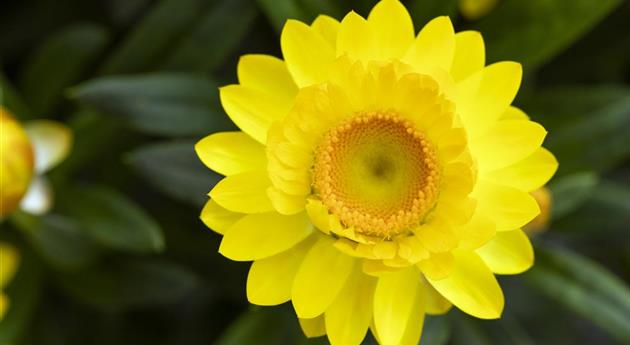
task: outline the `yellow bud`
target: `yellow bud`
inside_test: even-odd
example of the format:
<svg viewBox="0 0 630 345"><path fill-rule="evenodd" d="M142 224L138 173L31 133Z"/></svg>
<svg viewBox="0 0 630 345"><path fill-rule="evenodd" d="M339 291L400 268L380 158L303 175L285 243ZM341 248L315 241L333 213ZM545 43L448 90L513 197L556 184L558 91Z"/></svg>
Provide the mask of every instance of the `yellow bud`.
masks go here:
<svg viewBox="0 0 630 345"><path fill-rule="evenodd" d="M2 218L17 208L22 198L28 189L34 170L34 156L32 147L27 135L20 124L4 107L0 106L0 218Z"/></svg>
<svg viewBox="0 0 630 345"><path fill-rule="evenodd" d="M486 15L494 9L499 1L497 0L460 0L459 5L460 11L464 17L470 20L476 20Z"/></svg>
<svg viewBox="0 0 630 345"><path fill-rule="evenodd" d="M542 231L546 230L549 224L551 215L552 200L552 196L550 191L547 187L542 187L530 193L535 199L538 204L541 211L539 215L535 218L528 224L525 226L525 230L530 234L542 232Z"/></svg>

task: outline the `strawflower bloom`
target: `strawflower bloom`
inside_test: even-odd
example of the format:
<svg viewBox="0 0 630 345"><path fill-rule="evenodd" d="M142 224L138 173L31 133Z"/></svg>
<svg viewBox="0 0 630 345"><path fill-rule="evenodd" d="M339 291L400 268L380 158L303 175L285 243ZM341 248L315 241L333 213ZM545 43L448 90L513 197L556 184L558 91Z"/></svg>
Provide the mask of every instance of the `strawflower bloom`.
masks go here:
<svg viewBox="0 0 630 345"><path fill-rule="evenodd" d="M8 297L3 290L10 282L16 273L19 261L19 255L17 250L11 245L4 242L0 242L0 322L3 319L10 305L10 302Z"/></svg>
<svg viewBox="0 0 630 345"><path fill-rule="evenodd" d="M37 120L29 121L23 126L12 116L6 108L0 106L0 221L8 215L17 209L36 215L45 214L52 207L53 193L50 184L44 174L56 166L66 158L72 145L72 131L61 123L47 120Z"/></svg>
<svg viewBox="0 0 630 345"><path fill-rule="evenodd" d="M485 67L484 43L478 31L455 32L448 17L434 18L416 37L408 11L398 0L383 0L376 5L366 20L352 11L340 22L322 15L310 25L289 19L280 37L284 60L265 55L243 55L238 65L239 84L224 87L219 91L224 110L242 131L211 134L196 145L198 156L209 168L226 176L213 189L200 217L208 227L224 236L218 252L235 261L253 261L247 281L248 301L258 305L277 305L291 300L304 332L310 337L327 335L332 344L360 344L369 328L381 345L418 344L425 314L444 314L454 305L469 314L486 320L501 317L505 298L494 274L516 274L527 270L534 262L532 246L521 227L536 217L540 210L530 192L544 185L558 168L554 156L541 146L547 131L511 104L521 83L521 66L514 62L501 62Z"/></svg>

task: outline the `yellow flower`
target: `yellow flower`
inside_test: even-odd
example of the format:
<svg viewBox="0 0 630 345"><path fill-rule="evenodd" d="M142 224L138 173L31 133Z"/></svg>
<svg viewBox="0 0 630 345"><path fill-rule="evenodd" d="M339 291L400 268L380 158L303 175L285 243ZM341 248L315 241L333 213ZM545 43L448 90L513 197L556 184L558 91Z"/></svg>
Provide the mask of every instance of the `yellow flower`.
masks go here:
<svg viewBox="0 0 630 345"><path fill-rule="evenodd" d="M470 20L475 20L480 18L486 15L494 9L498 5L499 0L459 0L459 9L463 16Z"/></svg>
<svg viewBox="0 0 630 345"><path fill-rule="evenodd" d="M9 306L9 300L2 290L6 287L16 273L19 260L19 254L15 248L7 243L0 242L0 321L3 319Z"/></svg>
<svg viewBox="0 0 630 345"><path fill-rule="evenodd" d="M200 217L210 228L223 235L219 252L235 261L253 261L247 283L248 301L258 305L277 305L291 300L306 336L327 335L332 344L360 344L369 327L382 345L418 344L425 314L443 314L453 305L481 319L500 318L504 304L503 295L494 274L515 274L527 270L533 264L533 250L522 228L540 212L530 192L546 184L558 166L552 154L540 146L547 132L511 104L521 83L521 66L513 62L501 62L485 67L484 43L479 32L468 31L455 34L448 17L435 18L415 37L412 21L405 7L397 0L383 0L374 7L367 20L351 11L341 22L321 15L310 26L290 19L282 31L281 44L284 61L267 55L243 55L238 65L239 84L221 88L220 95L224 109L242 132L217 133L204 138L195 146L200 159L210 168L227 176L214 187Z"/></svg>
<svg viewBox="0 0 630 345"><path fill-rule="evenodd" d="M18 208L33 214L44 214L50 209L52 202L52 192L50 184L43 174L56 166L67 157L72 145L72 135L71 130L59 123L47 120L28 121L23 128L4 107L0 106L0 220Z"/></svg>

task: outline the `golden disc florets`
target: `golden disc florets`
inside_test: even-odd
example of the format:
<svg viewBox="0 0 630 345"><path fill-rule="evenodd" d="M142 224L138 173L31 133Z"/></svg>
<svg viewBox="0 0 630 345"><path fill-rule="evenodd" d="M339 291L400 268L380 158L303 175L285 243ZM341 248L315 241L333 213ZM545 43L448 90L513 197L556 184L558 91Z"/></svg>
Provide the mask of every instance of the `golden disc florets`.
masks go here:
<svg viewBox="0 0 630 345"><path fill-rule="evenodd" d="M317 195L332 214L336 215L344 225L363 235L382 238L390 238L408 231L419 224L433 207L437 198L440 175L438 161L434 149L423 133L419 131L408 121L404 120L395 113L387 111L361 113L335 127L325 134L316 151L313 175L313 185Z"/></svg>

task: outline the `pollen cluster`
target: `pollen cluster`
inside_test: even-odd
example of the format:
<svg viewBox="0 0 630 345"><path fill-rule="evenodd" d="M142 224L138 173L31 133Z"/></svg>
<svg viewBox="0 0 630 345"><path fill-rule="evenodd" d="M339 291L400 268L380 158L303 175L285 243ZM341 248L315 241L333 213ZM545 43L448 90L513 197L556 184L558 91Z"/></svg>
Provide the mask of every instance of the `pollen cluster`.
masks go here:
<svg viewBox="0 0 630 345"><path fill-rule="evenodd" d="M417 130L413 124L390 111L360 113L340 124L326 133L317 148L313 172L313 186L316 194L331 213L337 216L343 225L362 235L386 239L409 232L413 228L420 225L434 205L437 198L440 175L438 161L434 149L423 133Z"/></svg>

